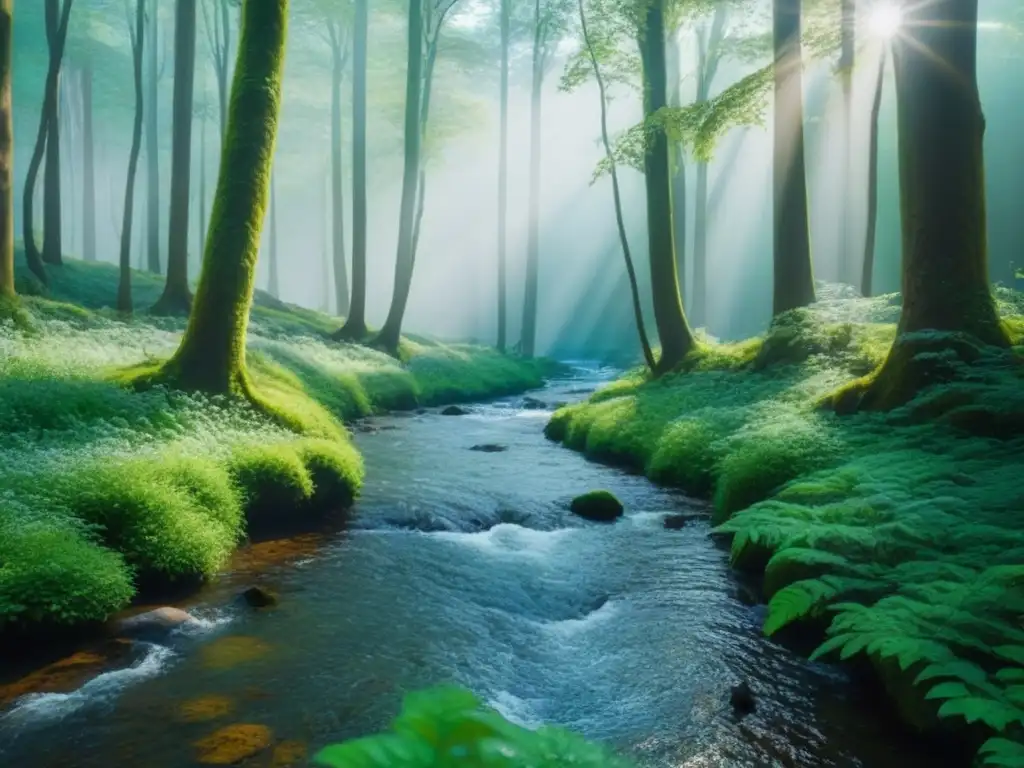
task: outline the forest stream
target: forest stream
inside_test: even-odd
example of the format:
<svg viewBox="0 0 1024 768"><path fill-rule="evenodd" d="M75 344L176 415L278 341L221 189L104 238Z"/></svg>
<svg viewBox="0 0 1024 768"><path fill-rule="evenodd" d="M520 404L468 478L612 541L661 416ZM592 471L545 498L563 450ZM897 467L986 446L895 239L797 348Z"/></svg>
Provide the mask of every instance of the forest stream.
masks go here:
<svg viewBox="0 0 1024 768"><path fill-rule="evenodd" d="M763 608L754 605L728 567L727 552L711 539L704 505L636 476L596 464L543 439L547 412L519 397L469 407L466 415L444 416L435 411L383 417L355 437L367 465L367 483L345 530L244 549L229 572L184 606L203 620L200 627L172 634L165 645L136 644L133 665L102 674L74 692L23 695L0 716L0 763L20 768L141 766L171 768L196 765L195 743L227 724L248 723L270 727L274 744L242 764L257 766L300 765L321 746L385 728L406 692L449 681L467 686L509 718L525 724L555 723L622 748L645 766L752 766L911 768L938 763L898 736L837 668L811 663L762 637ZM572 517L567 503L576 493L607 487L626 504L626 517L611 526ZM617 372L578 367L575 376L553 382L531 396L548 404L578 399ZM236 600L239 590L255 582L279 594L280 603L272 609L257 612ZM756 712L740 718L730 708L730 688L748 679L758 701ZM671 531L662 524L667 515L686 515L683 527Z"/></svg>

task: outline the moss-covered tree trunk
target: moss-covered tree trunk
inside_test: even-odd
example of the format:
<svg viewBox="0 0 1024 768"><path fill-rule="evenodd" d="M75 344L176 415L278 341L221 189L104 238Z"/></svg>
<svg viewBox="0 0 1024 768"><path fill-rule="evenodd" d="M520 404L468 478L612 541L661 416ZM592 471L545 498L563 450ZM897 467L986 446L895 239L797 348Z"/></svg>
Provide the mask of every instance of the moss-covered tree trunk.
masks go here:
<svg viewBox="0 0 1024 768"><path fill-rule="evenodd" d="M83 179L83 199L82 203L83 219L83 260L96 261L96 234L94 133L93 128L93 71L91 61L86 58L81 71Z"/></svg>
<svg viewBox="0 0 1024 768"><path fill-rule="evenodd" d="M601 101L601 137L610 172L616 222L629 282L635 323L645 362L653 374L656 364L646 331L638 283L625 226L616 164L607 126L607 108L606 91L599 60L589 34L583 0L577 0L577 7L584 44L595 76Z"/></svg>
<svg viewBox="0 0 1024 768"><path fill-rule="evenodd" d="M13 0L0 0L0 301L9 303L15 299L13 231L14 227L13 198L13 156L14 152L12 98L12 46Z"/></svg>
<svg viewBox="0 0 1024 768"><path fill-rule="evenodd" d="M269 238L268 283L268 293L275 298L280 298L280 291L278 265L277 199L276 188L276 174L271 174Z"/></svg>
<svg viewBox="0 0 1024 768"><path fill-rule="evenodd" d="M175 24L173 101L172 112L172 150L167 262L167 274L163 293L151 311L158 314L184 314L190 309L192 300L188 279L189 192L190 187L194 81L196 38L196 0L177 0Z"/></svg>
<svg viewBox="0 0 1024 768"><path fill-rule="evenodd" d="M500 0L500 24L501 52L499 93L500 113L498 180L497 261L497 334L496 344L499 351L504 351L506 346L507 328L506 242L507 206L508 118L509 51L510 23L510 0ZM535 80L539 29L536 24L539 16L540 1L535 0L534 71ZM524 355L527 343L526 310L524 306L522 341ZM529 262L527 268L527 293L529 290Z"/></svg>
<svg viewBox="0 0 1024 768"><path fill-rule="evenodd" d="M694 346L694 339L684 313L680 294L673 231L673 212L668 139L663 129L651 132L644 159L650 268L655 319L662 351L655 370L656 375L668 372L677 366ZM644 116L648 119L666 105L665 33L663 0L654 0L646 8L639 40L644 82Z"/></svg>
<svg viewBox="0 0 1024 768"><path fill-rule="evenodd" d="M402 323L411 287L414 262L413 241L413 216L416 203L421 144L421 124L420 105L422 66L422 35L423 17L422 0L410 0L408 22L408 42L404 137L404 163L393 296L387 319L374 343L393 353L398 353Z"/></svg>
<svg viewBox="0 0 1024 768"><path fill-rule="evenodd" d="M539 248L541 153L542 100L543 79L545 70L546 44L543 35L544 20L541 15L541 0L535 0L534 33L531 93L530 132L529 196L528 207L527 253L521 337L521 353L529 358L534 356L536 340L539 284ZM503 293L499 298L504 301Z"/></svg>
<svg viewBox="0 0 1024 768"><path fill-rule="evenodd" d="M65 0L60 10L60 17L54 34L50 35L50 14L56 12L58 0L46 0L46 18L49 59L38 129L34 148L27 170L23 200L23 236L28 266L35 276L45 285L48 281L41 252L35 238L34 217L35 187L47 147L51 120L56 118L60 72L73 0ZM59 196L57 204L59 221ZM44 210L47 201L44 197Z"/></svg>
<svg viewBox="0 0 1024 768"><path fill-rule="evenodd" d="M245 363L246 330L252 301L261 232L268 206L269 182L277 130L286 39L288 0L244 0L238 53L228 113L228 124L201 274L186 330L176 354L163 366L164 377L183 389L253 397Z"/></svg>
<svg viewBox="0 0 1024 768"><path fill-rule="evenodd" d="M1003 347L1010 344L992 298L988 276L983 148L984 120L978 93L976 68L978 0L934 0L905 9L904 28L911 31L894 40L902 226L902 308L896 339L883 365L874 375L842 390L832 401L839 409L864 408L888 409L904 404L923 387L935 382L935 354L918 355L945 349L970 362L974 353L966 351L973 345L962 343L965 334L981 343ZM945 332L947 336L920 336L923 331Z"/></svg>
<svg viewBox="0 0 1024 768"><path fill-rule="evenodd" d="M131 40L135 96L135 110L124 200L119 260L119 282L117 300L118 311L129 313L133 311L131 280L131 241L133 222L135 180L141 146L144 110L143 103L143 75L142 66L145 32L145 0L136 0L136 10L135 27Z"/></svg>
<svg viewBox="0 0 1024 768"><path fill-rule="evenodd" d="M864 248L860 284L861 296L871 296L873 291L873 272L875 255L877 220L878 190L879 119L884 80L886 53L884 49L880 56L876 77L874 94L870 116L867 201L867 213Z"/></svg>
<svg viewBox="0 0 1024 768"><path fill-rule="evenodd" d="M774 75L773 230L773 315L812 303L815 299L810 241L804 147L800 0L773 0L773 39L775 58Z"/></svg>
<svg viewBox="0 0 1024 768"><path fill-rule="evenodd" d="M856 0L840 0L841 27L840 44L840 56L838 64L841 90L841 107L839 118L841 132L840 151L842 155L838 182L839 190L839 212L838 273L840 281L852 285L855 278L855 261L849 241L850 234L850 185L852 154L852 78L855 59L856 27Z"/></svg>
<svg viewBox="0 0 1024 768"><path fill-rule="evenodd" d="M155 1L149 15L149 41L147 63L145 135L147 167L147 211L146 215L147 235L146 264L148 271L154 274L161 274L160 243L160 217L159 204L160 194L159 161L158 86L161 75L158 59L159 9Z"/></svg>
<svg viewBox="0 0 1024 768"><path fill-rule="evenodd" d="M352 207L353 212L352 229L352 278L351 301L345 325L335 334L337 338L360 339L366 336L367 330L365 318L367 266L366 262L367 226L366 154L367 128L366 96L368 25L368 0L355 0L355 20L353 32L353 74L352 97L353 132Z"/></svg>
<svg viewBox="0 0 1024 768"><path fill-rule="evenodd" d="M344 215L342 153L342 120L341 91L347 52L344 45L338 21L328 21L328 27L332 59L331 98L331 130L332 246L336 313L341 316L347 316L349 309L349 291L345 255L344 230Z"/></svg>

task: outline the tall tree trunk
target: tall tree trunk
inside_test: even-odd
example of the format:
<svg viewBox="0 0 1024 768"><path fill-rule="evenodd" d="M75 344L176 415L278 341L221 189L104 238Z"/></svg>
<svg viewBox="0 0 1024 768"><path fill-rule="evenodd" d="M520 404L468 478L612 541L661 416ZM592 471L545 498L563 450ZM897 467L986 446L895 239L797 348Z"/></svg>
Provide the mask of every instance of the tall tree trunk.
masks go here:
<svg viewBox="0 0 1024 768"><path fill-rule="evenodd" d="M175 355L165 364L160 377L184 389L243 396L260 404L246 370L246 333L254 289L260 237L268 205L268 179L272 165L279 113L289 0L243 0L241 30L224 145L205 257L186 331Z"/></svg>
<svg viewBox="0 0 1024 768"><path fill-rule="evenodd" d="M13 195L13 157L14 153L12 99L12 44L13 0L0 0L0 301L13 301L15 297L13 232L14 228Z"/></svg>
<svg viewBox="0 0 1024 768"><path fill-rule="evenodd" d="M186 313L191 306L192 298L188 280L188 246L189 194L191 167L191 134L193 118L193 100L196 36L196 0L177 0L175 26L171 181L168 241L167 275L163 294L151 311L166 314Z"/></svg>
<svg viewBox="0 0 1024 768"><path fill-rule="evenodd" d="M501 63L499 92L500 108L500 132L499 136L497 250L497 347L499 351L505 351L507 331L506 241L508 139L508 107L510 0L500 0ZM536 80L536 65L539 30L539 16L540 0L535 0L534 75ZM527 341L527 311L524 305L522 347L525 354L532 354L532 343ZM531 353L526 353L525 349L529 342ZM527 291L529 291L529 276L527 276Z"/></svg>
<svg viewBox="0 0 1024 768"><path fill-rule="evenodd" d="M352 283L351 304L345 325L335 335L340 338L360 339L367 335L365 318L366 306L366 271L367 201L366 178L366 130L367 126L366 97L368 22L368 10L369 0L355 0L355 22L353 32L353 95L352 113L353 117L352 238Z"/></svg>
<svg viewBox="0 0 1024 768"><path fill-rule="evenodd" d="M934 0L905 9L904 25L914 33L894 40L902 226L902 308L896 339L885 362L874 376L841 390L832 403L839 409L866 408L888 409L904 404L923 387L933 383L934 355L920 355L922 350L935 352L937 346L958 355L966 346L956 339L916 334L926 331L967 334L986 344L1004 347L1010 345L990 292L987 256L983 145L985 122L979 98L976 71L978 0ZM965 362L973 360L967 350Z"/></svg>
<svg viewBox="0 0 1024 768"><path fill-rule="evenodd" d="M229 0L218 0L220 15L220 52L216 68L220 122L220 130L222 142L226 134L228 105L228 81L231 32L230 25Z"/></svg>
<svg viewBox="0 0 1024 768"><path fill-rule="evenodd" d="M200 176L199 185L199 224L198 233L199 241L197 251L201 265L203 256L207 230L206 174L207 159L206 154L206 125L207 121L206 108L206 95L204 90L204 107L200 122L200 153L199 172Z"/></svg>
<svg viewBox="0 0 1024 768"><path fill-rule="evenodd" d="M58 61L58 73L54 85L55 91L53 99L48 103L50 110L47 116L47 134L44 176L43 217L43 238L42 259L46 264L61 265L63 250L61 199L62 186L61 181L60 111L59 107L60 93L60 73L61 63ZM58 13L60 0L45 0L45 20L48 43L52 58L57 42L56 37L59 31Z"/></svg>
<svg viewBox="0 0 1024 768"><path fill-rule="evenodd" d="M143 80L142 63L145 33L145 0L136 0L136 10L135 29L132 39L132 49L135 96L135 110L131 145L126 182L119 256L119 282L117 300L118 311L129 313L133 311L131 280L131 241L133 222L135 180L141 146L144 111L143 104Z"/></svg>
<svg viewBox="0 0 1024 768"><path fill-rule="evenodd" d="M620 190L616 165L607 127L607 106L604 83L599 62L596 56L589 36L583 0L577 0L578 10L584 42L593 68L599 91L601 102L601 135L606 157L609 163L617 228L629 281L635 322L645 362L652 373L657 365L646 332L638 283L623 217Z"/></svg>
<svg viewBox="0 0 1024 768"><path fill-rule="evenodd" d="M693 267L692 304L690 315L696 323L707 326L707 265L708 197L708 162L697 161L696 171ZM703 103L708 100L722 55L721 47L724 38L728 7L726 3L718 3L708 35L698 34L697 103Z"/></svg>
<svg viewBox="0 0 1024 768"><path fill-rule="evenodd" d="M666 133L660 129L650 136L644 159L650 268L655 319L662 350L655 372L660 375L674 369L694 346L694 339L684 314L680 293L673 235L673 212L668 140ZM665 34L663 0L656 0L647 6L639 42L644 81L644 115L648 118L666 105Z"/></svg>
<svg viewBox="0 0 1024 768"><path fill-rule="evenodd" d="M158 85L160 77L158 66L158 40L159 28L158 23L159 9L158 0L154 0L149 17L149 36L150 42L147 59L146 126L145 130L147 169L147 268L150 273L161 274L160 245L160 219L159 204L160 192L159 169Z"/></svg>
<svg viewBox="0 0 1024 768"><path fill-rule="evenodd" d="M402 324L411 286L414 262L413 243L413 218L417 192L417 177L420 166L421 124L420 105L422 66L422 0L409 0L407 77L405 106L403 186L401 200L393 298L386 321L376 339L376 343L394 354L398 352Z"/></svg>
<svg viewBox="0 0 1024 768"><path fill-rule="evenodd" d="M671 180L672 189L673 235L675 245L680 295L685 299L686 293L686 270L685 266L686 238L686 175L683 144L673 141L670 146ZM665 50L667 81L667 102L669 107L681 107L681 70L679 44L677 32L671 30L667 36Z"/></svg>
<svg viewBox="0 0 1024 768"><path fill-rule="evenodd" d="M773 34L775 58L774 77L774 106L773 195L774 217L773 250L774 272L773 315L812 303L815 299L810 243L804 149L800 0L773 0Z"/></svg>
<svg viewBox="0 0 1024 768"><path fill-rule="evenodd" d="M95 166L94 157L93 112L93 71L91 61L86 60L81 71L83 166L83 199L82 203L83 219L83 258L87 261L96 261Z"/></svg>
<svg viewBox="0 0 1024 768"><path fill-rule="evenodd" d="M839 64L842 99L842 104L839 118L841 122L841 165L839 181L839 224L838 273L840 281L852 285L854 281L855 268L852 249L849 242L850 236L850 188L852 153L852 78L855 59L856 27L856 0L840 0L841 18L841 50Z"/></svg>
<svg viewBox="0 0 1024 768"><path fill-rule="evenodd" d="M276 175L272 171L270 183L270 221L269 234L268 293L275 298L280 298L279 274L278 269L278 245L276 191Z"/></svg>
<svg viewBox="0 0 1024 768"><path fill-rule="evenodd" d="M877 221L878 183L879 118L884 80L886 57L886 51L884 47L880 54L870 118L870 129L868 167L867 213L864 249L860 287L862 296L871 296L873 289L873 275Z"/></svg>
<svg viewBox="0 0 1024 768"><path fill-rule="evenodd" d="M41 254L35 238L34 221L34 192L47 144L51 121L57 110L60 71L66 40L68 24L73 0L64 0L55 34L50 35L49 15L56 12L58 0L46 0L48 50L49 54L48 68L35 146L27 171L23 201L23 234L28 267L43 284L49 283ZM47 204L44 196L44 210ZM59 215L59 201L58 197L58 219Z"/></svg>
<svg viewBox="0 0 1024 768"><path fill-rule="evenodd" d="M346 316L349 311L349 293L345 257L343 193L341 92L344 62L339 33L335 31L332 37L331 151L332 187L332 245L336 310L339 316Z"/></svg>
<svg viewBox="0 0 1024 768"><path fill-rule="evenodd" d="M429 41L422 76L420 120L420 152L417 186L417 199L413 227L411 252L413 265L417 254L421 230L421 226L425 205L425 159L422 153L422 147L426 140L432 91L433 74L436 62L438 41L436 36Z"/></svg>
<svg viewBox="0 0 1024 768"><path fill-rule="evenodd" d="M75 140L75 132L80 99L78 95L79 85L78 71L70 65L62 69L58 103L58 140L60 144L60 158L58 163L60 176L60 193L61 255L65 251L76 252L76 223L75 219L76 207L76 179L75 175L77 152L78 147ZM63 237L65 233L69 234L68 238Z"/></svg>

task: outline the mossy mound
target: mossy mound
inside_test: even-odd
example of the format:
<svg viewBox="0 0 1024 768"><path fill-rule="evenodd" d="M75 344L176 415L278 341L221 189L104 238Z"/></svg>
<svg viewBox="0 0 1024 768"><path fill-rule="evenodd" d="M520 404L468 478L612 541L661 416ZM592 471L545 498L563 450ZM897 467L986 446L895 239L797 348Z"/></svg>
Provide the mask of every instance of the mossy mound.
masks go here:
<svg viewBox="0 0 1024 768"><path fill-rule="evenodd" d="M149 316L143 311L161 295L163 278L139 272L132 275L136 316L125 318L109 308L116 296L117 268L68 259L63 267L49 267L50 285L20 299L27 325L0 319L0 557L0 639L18 638L101 622L143 590L186 587L214 575L242 539L309 524L352 503L362 483L363 465L342 422L395 408L409 408L493 396L540 386L550 364L507 357L484 347L408 339L403 344L409 360L405 364L362 346L332 342L328 337L340 321L321 313L288 305L258 293L252 309L247 355L253 398L215 397L180 391L153 376L177 348L185 319Z"/></svg>
<svg viewBox="0 0 1024 768"><path fill-rule="evenodd" d="M624 511L623 505L615 495L605 490L594 490L578 496L571 501L570 509L573 514L588 520L599 522L612 522L622 515Z"/></svg>
<svg viewBox="0 0 1024 768"><path fill-rule="evenodd" d="M587 402L556 411L546 430L549 437L590 455L645 471L651 478L713 498L718 531L730 537L733 566L762 573L769 610L765 631L771 635L797 623L827 628L827 639L815 655L846 660L866 657L885 682L907 720L918 727L956 733L976 746L986 736L1007 739L988 743L991 765L1018 765L1005 756L1024 754L1024 729L1024 629L1019 618L1024 614L1024 429L1024 371L1019 348L1006 350L934 338L908 340L927 374L911 398L889 412L855 408L845 417L819 407L829 396L883 361L892 337L891 297L826 302L777 322L762 340L702 349L679 373L652 382L635 373L599 391ZM1001 288L996 296L1003 311L1022 312L1024 298ZM1008 328L1024 328L1016 314L1006 318Z"/></svg>

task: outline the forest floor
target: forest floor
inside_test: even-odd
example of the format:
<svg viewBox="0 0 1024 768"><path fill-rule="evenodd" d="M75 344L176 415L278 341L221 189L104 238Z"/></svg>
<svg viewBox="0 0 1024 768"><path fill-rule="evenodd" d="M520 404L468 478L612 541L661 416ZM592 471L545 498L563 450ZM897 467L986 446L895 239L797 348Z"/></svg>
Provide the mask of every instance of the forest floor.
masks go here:
<svg viewBox="0 0 1024 768"><path fill-rule="evenodd" d="M22 296L29 329L0 321L0 592L0 637L90 625L126 605L137 593L190 585L218 571L252 525L286 525L347 506L362 482L362 463L342 423L387 410L407 409L499 396L540 386L550 364L502 355L489 348L406 337L402 345L403 363L363 346L330 342L325 336L340 326L336 317L282 303L259 291L251 314L247 360L257 388L283 399L311 425L304 435L287 430L240 403L157 389L135 393L115 383L119 370L170 355L177 346L185 319L147 316L143 311L126 320L108 308L116 295L117 271L113 266L68 260L63 267L49 269L51 284L46 296ZM144 273L133 274L135 307L146 309L159 298L163 278ZM32 286L20 275L20 291Z"/></svg>
<svg viewBox="0 0 1024 768"><path fill-rule="evenodd" d="M628 466L659 482L712 498L717 531L730 540L734 566L761 575L769 609L764 631L792 641L824 641L815 656L871 663L903 719L921 730L965 736L974 747L991 735L1004 735L986 745L991 765L1024 765L1024 368L1021 345L1009 351L981 347L970 367L933 353L937 383L897 411L839 416L817 407L822 398L853 377L866 374L882 361L895 334L899 297L851 298L832 286L816 307L792 314L763 337L736 344L711 344L693 357L685 371L651 382L637 371L598 391L588 401L558 410L546 428L548 437L602 461ZM996 300L1017 346L1024 342L1024 295L999 287Z"/></svg>

